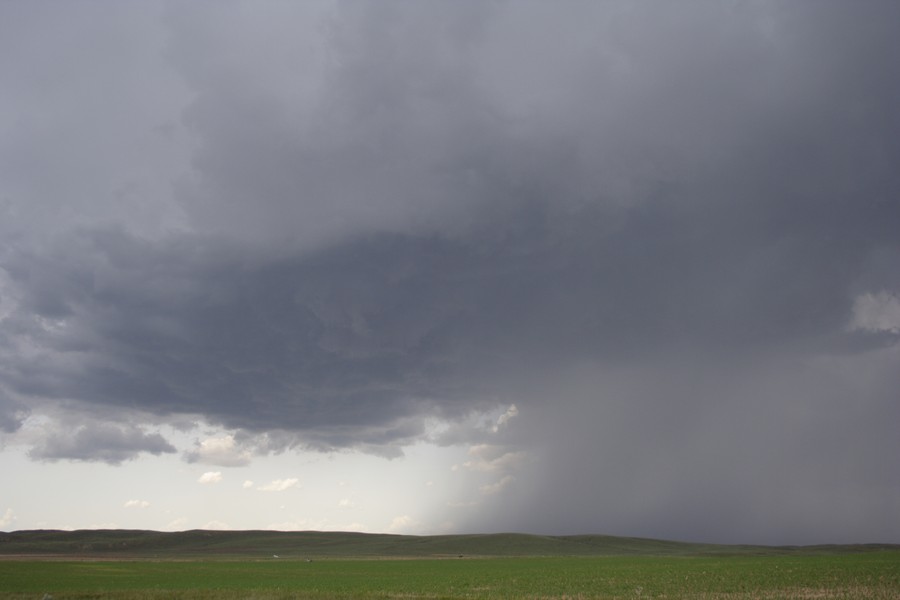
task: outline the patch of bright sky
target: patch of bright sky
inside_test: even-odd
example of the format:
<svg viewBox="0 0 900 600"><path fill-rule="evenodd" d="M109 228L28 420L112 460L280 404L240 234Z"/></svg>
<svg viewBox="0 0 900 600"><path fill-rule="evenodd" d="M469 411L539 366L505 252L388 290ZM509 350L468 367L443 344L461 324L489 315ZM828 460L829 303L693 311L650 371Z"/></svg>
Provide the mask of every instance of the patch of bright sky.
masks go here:
<svg viewBox="0 0 900 600"><path fill-rule="evenodd" d="M7 515L4 530L36 529L129 528L162 530L215 529L345 530L425 534L454 531L454 514L471 506L482 482L477 475L457 466L466 461L468 448L422 444L405 448L403 458L388 459L354 452L334 453L290 452L253 459L247 466L226 467L184 462L181 453L156 456L143 456L118 466L74 461L37 462L27 457L24 447L8 446L0 456L0 469L5 474L0 513ZM191 446L188 434L163 429L163 435L181 449Z"/></svg>

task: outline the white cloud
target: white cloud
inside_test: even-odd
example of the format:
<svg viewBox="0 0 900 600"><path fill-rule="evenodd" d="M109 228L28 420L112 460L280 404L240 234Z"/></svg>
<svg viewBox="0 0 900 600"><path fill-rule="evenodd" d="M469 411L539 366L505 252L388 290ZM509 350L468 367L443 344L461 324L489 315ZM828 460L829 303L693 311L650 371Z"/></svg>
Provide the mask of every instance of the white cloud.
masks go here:
<svg viewBox="0 0 900 600"><path fill-rule="evenodd" d="M855 299L852 311L853 313L850 325L851 329L873 332L881 332L900 333L900 298L893 294L883 291L876 294L867 293L859 296Z"/></svg>
<svg viewBox="0 0 900 600"><path fill-rule="evenodd" d="M283 531L322 530L335 531L370 532L373 531L368 525L358 522L335 523L326 518L306 519L305 518L269 524L264 528L268 530Z"/></svg>
<svg viewBox="0 0 900 600"><path fill-rule="evenodd" d="M166 525L163 529L166 530L173 531L184 530L189 522L186 517L180 517L175 519Z"/></svg>
<svg viewBox="0 0 900 600"><path fill-rule="evenodd" d="M261 491L276 492L280 492L294 487L298 485L299 481L297 478L289 478L285 479L278 479L274 480L268 484L256 488Z"/></svg>
<svg viewBox="0 0 900 600"><path fill-rule="evenodd" d="M519 410L515 404L511 404L507 410L502 414L498 418L495 424L492 429L496 434L499 430L503 427L511 420L519 415Z"/></svg>
<svg viewBox="0 0 900 600"><path fill-rule="evenodd" d="M356 507L356 503L352 499L348 498L342 498L338 503L338 507L344 509L350 509Z"/></svg>
<svg viewBox="0 0 900 600"><path fill-rule="evenodd" d="M438 533L448 533L448 523L445 522L437 525L419 520L407 514L404 514L393 518L385 531L391 533L413 535L432 535Z"/></svg>
<svg viewBox="0 0 900 600"><path fill-rule="evenodd" d="M215 484L220 482L223 478L221 472L205 472L197 479L198 483L205 484Z"/></svg>
<svg viewBox="0 0 900 600"><path fill-rule="evenodd" d="M123 506L126 508L139 508L141 509L149 507L150 505L149 501L143 500L132 499L125 502Z"/></svg>
<svg viewBox="0 0 900 600"><path fill-rule="evenodd" d="M195 449L185 454L186 461L221 466L244 466L250 463L251 453L246 449L239 446L232 435L227 435L222 437L213 437L197 442Z"/></svg>
<svg viewBox="0 0 900 600"><path fill-rule="evenodd" d="M419 525L413 518L408 515L402 515L394 518L393 519L387 529L391 533L411 533Z"/></svg>
<svg viewBox="0 0 900 600"><path fill-rule="evenodd" d="M438 419L430 419L426 421L427 439L442 446L451 445L460 445L486 439L486 435L498 434L509 426L511 421L520 415L520 408L515 404L504 405L498 404L487 410L471 410L466 417L453 421L446 421Z"/></svg>
<svg viewBox="0 0 900 600"><path fill-rule="evenodd" d="M462 466L470 470L486 472L505 471L513 470L524 460L526 453L521 451L515 452L504 452L502 447L485 444L470 447L468 454L473 457L471 460L464 462Z"/></svg>
<svg viewBox="0 0 900 600"><path fill-rule="evenodd" d="M228 524L217 520L212 520L203 525L202 529L211 530L227 530L231 529Z"/></svg>
<svg viewBox="0 0 900 600"><path fill-rule="evenodd" d="M514 482L515 478L509 475L508 475L494 483L484 485L480 487L480 491L485 495L494 495L499 493L509 486L510 484Z"/></svg>
<svg viewBox="0 0 900 600"><path fill-rule="evenodd" d="M245 480L242 485L243 490L244 489L249 489L253 487L254 483L252 480Z"/></svg>
<svg viewBox="0 0 900 600"><path fill-rule="evenodd" d="M322 529L320 525L312 524L315 523L304 519L294 521L288 521L277 523L270 523L265 528L266 530L283 531L295 531L311 529Z"/></svg>
<svg viewBox="0 0 900 600"><path fill-rule="evenodd" d="M6 527L12 524L16 519L13 511L8 507L2 517L0 517L0 527Z"/></svg>

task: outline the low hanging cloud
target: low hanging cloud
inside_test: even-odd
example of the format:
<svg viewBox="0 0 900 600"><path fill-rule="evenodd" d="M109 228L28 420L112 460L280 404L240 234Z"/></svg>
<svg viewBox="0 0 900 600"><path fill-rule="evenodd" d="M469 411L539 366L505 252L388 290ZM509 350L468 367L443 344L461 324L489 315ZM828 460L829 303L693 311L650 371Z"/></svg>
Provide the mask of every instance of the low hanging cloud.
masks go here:
<svg viewBox="0 0 900 600"><path fill-rule="evenodd" d="M29 456L35 459L48 461L73 460L99 461L114 465L137 458L142 453L157 455L176 452L175 448L158 433L149 433L139 426L125 424L92 423L71 428L65 428L58 426L34 445L29 452Z"/></svg>
<svg viewBox="0 0 900 600"><path fill-rule="evenodd" d="M497 433L502 428L507 425L507 423L519 415L518 407L514 404L511 404L507 410L497 418L496 424L492 428L492 432Z"/></svg>
<svg viewBox="0 0 900 600"><path fill-rule="evenodd" d="M491 496L460 527L579 532L621 527L623 533L772 541L896 536L897 467L882 457L897 455L898 390L900 219L897 44L900 3L822 1L728 3L699 0L667 6L620 2L305 3L249 12L236 5L142 3L108 10L102 19L71 9L47 15L21 2L0 7L2 79L0 158L0 433L30 445L33 459L122 461L177 451L153 426L196 418L231 434L199 441L183 453L186 461L219 466L245 466L252 456L298 449L329 451L351 449L393 458L420 442L495 449L470 459L474 468L516 461L515 473L496 469L489 487L512 481L527 493ZM85 424L41 437L23 429L64 408ZM57 19L80 32L61 53ZM848 506L866 516L854 528L839 519ZM96 416L114 413L127 425L92 424Z"/></svg>
<svg viewBox="0 0 900 600"><path fill-rule="evenodd" d="M876 294L867 293L859 296L854 300L852 320L850 324L852 328L870 332L884 332L894 334L900 334L900 296L885 292L880 292Z"/></svg>
<svg viewBox="0 0 900 600"><path fill-rule="evenodd" d="M209 438L196 442L195 448L185 453L184 459L190 463L198 462L204 464L229 467L238 466L244 466L250 463L252 455L249 451L236 444L234 436L228 435L226 436Z"/></svg>
<svg viewBox="0 0 900 600"><path fill-rule="evenodd" d="M125 502L123 506L126 508L133 508L144 509L150 507L150 501L133 499Z"/></svg>

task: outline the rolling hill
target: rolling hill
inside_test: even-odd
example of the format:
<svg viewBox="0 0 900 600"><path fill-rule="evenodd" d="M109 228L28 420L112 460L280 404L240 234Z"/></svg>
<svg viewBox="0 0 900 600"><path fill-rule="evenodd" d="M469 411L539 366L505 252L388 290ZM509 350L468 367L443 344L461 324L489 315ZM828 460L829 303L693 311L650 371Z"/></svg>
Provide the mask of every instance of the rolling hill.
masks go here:
<svg viewBox="0 0 900 600"><path fill-rule="evenodd" d="M649 539L593 535L547 536L511 533L421 536L343 532L220 531L198 530L171 532L136 530L31 530L0 533L0 557L23 556L93 557L100 558L176 558L219 557L270 558L274 555L284 558L433 557L552 556L617 556L638 555L659 556L842 553L875 550L900 550L900 545L877 544L830 546L748 546L701 544Z"/></svg>

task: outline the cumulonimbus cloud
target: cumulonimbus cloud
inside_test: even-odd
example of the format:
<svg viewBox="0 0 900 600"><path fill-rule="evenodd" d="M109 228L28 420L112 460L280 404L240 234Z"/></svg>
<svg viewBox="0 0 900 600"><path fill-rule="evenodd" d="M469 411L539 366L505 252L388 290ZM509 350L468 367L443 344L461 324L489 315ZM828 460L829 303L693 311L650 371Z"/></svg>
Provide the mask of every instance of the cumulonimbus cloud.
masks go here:
<svg viewBox="0 0 900 600"><path fill-rule="evenodd" d="M857 489L859 497L896 497L893 472L880 458L900 451L884 424L897 422L897 279L900 147L894 134L900 94L895 62L900 4L824 1L783 3L686 2L669 8L631 3L407 3L278 6L278 19L228 6L145 4L108 15L128 33L132 60L118 61L101 22L73 12L44 18L19 3L1 7L0 35L15 51L0 53L2 85L12 104L0 104L0 209L0 432L29 442L33 459L122 461L177 451L156 426L195 417L232 435L205 439L184 453L188 461L226 466L245 465L251 455L295 449L357 450L394 458L414 442L493 446L500 453L473 466L528 452L514 482L535 491L479 514L472 527L533 525L539 502L568 507L540 518L548 529L647 523L646 514L677 514L673 537L714 520L718 529L755 531L735 487L752 480L764 495L768 466L801 483L782 524L814 530L800 498L830 498L829 515L843 502L840 489ZM87 57L74 75L59 61L52 20L67 17L86 42L66 45L66 57ZM21 431L62 407L81 419L58 436ZM840 454L847 485L811 475ZM703 510L692 489L731 499L721 514ZM643 505L614 493L615 489L640 490ZM126 425L97 424L97 416L113 413ZM753 423L765 436L747 436L736 424ZM33 73L53 91L37 90L23 73ZM871 532L888 520L886 509L869 520ZM741 457L756 457L732 480ZM68 81L94 82L71 94ZM668 476L699 463L686 479Z"/></svg>

